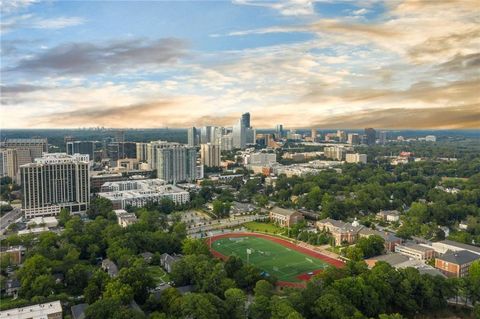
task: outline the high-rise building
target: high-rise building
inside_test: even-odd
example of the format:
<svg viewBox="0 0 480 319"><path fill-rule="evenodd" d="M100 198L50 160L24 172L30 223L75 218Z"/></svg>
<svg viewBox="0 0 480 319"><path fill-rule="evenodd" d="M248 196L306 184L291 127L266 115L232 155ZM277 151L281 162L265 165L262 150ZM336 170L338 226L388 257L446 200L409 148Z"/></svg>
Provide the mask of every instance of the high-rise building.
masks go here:
<svg viewBox="0 0 480 319"><path fill-rule="evenodd" d="M244 149L246 146L246 128L242 119L240 119L237 124L233 127L233 147L239 149Z"/></svg>
<svg viewBox="0 0 480 319"><path fill-rule="evenodd" d="M280 139L282 139L284 136L283 125L281 124L277 124L276 127L276 134L275 136L277 140Z"/></svg>
<svg viewBox="0 0 480 319"><path fill-rule="evenodd" d="M255 138L256 134L256 130L254 129L255 128L250 127L246 128L246 144L256 144L256 140Z"/></svg>
<svg viewBox="0 0 480 319"><path fill-rule="evenodd" d="M380 131L379 134L379 144L384 145L386 144L387 140L387 131Z"/></svg>
<svg viewBox="0 0 480 319"><path fill-rule="evenodd" d="M229 151L233 150L233 135L232 133L228 133L230 134L223 135L220 140L220 145L221 151Z"/></svg>
<svg viewBox="0 0 480 319"><path fill-rule="evenodd" d="M345 153L345 149L342 147L334 146L330 146L332 147L325 147L324 149L324 153L325 157L333 159L340 161L344 159Z"/></svg>
<svg viewBox="0 0 480 319"><path fill-rule="evenodd" d="M152 142L151 141L148 153L150 168L157 170L157 177L166 181L174 183L184 181L192 181L196 179L196 164L197 152L195 148L187 146L183 144L160 141Z"/></svg>
<svg viewBox="0 0 480 319"><path fill-rule="evenodd" d="M197 130L195 127L191 127L188 129L187 136L188 142L188 146L194 147L199 145L199 138Z"/></svg>
<svg viewBox="0 0 480 319"><path fill-rule="evenodd" d="M201 144L205 144L211 142L211 135L212 127L210 126L205 126L201 128L200 141Z"/></svg>
<svg viewBox="0 0 480 319"><path fill-rule="evenodd" d="M340 142L342 142L346 141L347 137L346 132L342 130L337 130L337 136Z"/></svg>
<svg viewBox="0 0 480 319"><path fill-rule="evenodd" d="M375 129L371 128L365 128L365 132L366 142L367 145L375 145L376 139L376 133Z"/></svg>
<svg viewBox="0 0 480 319"><path fill-rule="evenodd" d="M66 143L66 151L68 155L79 154L88 154L90 159L93 160L94 158L95 146L95 142L91 141L71 141Z"/></svg>
<svg viewBox="0 0 480 319"><path fill-rule="evenodd" d="M245 127L245 128L249 128L251 127L250 124L250 113L247 112L247 113L242 114L242 118L241 118L243 123Z"/></svg>
<svg viewBox="0 0 480 319"><path fill-rule="evenodd" d="M220 144L220 140L223 135L225 130L224 129L223 127L213 127L211 128L210 143L219 145Z"/></svg>
<svg viewBox="0 0 480 319"><path fill-rule="evenodd" d="M17 151L18 150L12 149L0 149L0 177L4 177L7 176L15 180L16 180L18 172Z"/></svg>
<svg viewBox="0 0 480 319"><path fill-rule="evenodd" d="M89 156L77 154L73 155L68 155L65 153L45 153L43 157L35 159L35 163L25 164L20 167L22 188L23 192L22 208L26 218L31 218L45 216L54 216L58 214L62 208L67 208L73 213L86 212L90 201L89 193L90 187Z"/></svg>
<svg viewBox="0 0 480 319"><path fill-rule="evenodd" d="M316 128L312 128L311 131L311 140L312 142L316 142L317 140L317 130Z"/></svg>
<svg viewBox="0 0 480 319"><path fill-rule="evenodd" d="M147 162L148 156L148 147L149 143L136 143L136 157L139 162Z"/></svg>
<svg viewBox="0 0 480 319"><path fill-rule="evenodd" d="M208 167L218 167L220 166L221 156L220 146L216 144L208 143L206 144L201 144L201 161L202 165L204 165Z"/></svg>
<svg viewBox="0 0 480 319"><path fill-rule="evenodd" d="M359 134L355 133L349 133L348 136L348 143L352 145L356 145L360 144L360 138Z"/></svg>
<svg viewBox="0 0 480 319"><path fill-rule="evenodd" d="M22 150L17 152L17 165L19 166L33 162L35 158L40 158L44 153L48 151L48 143L47 139L41 138L34 138L26 139L20 138L18 139L7 139L4 143L4 147L11 149Z"/></svg>
<svg viewBox="0 0 480 319"><path fill-rule="evenodd" d="M121 130L118 130L114 132L114 135L115 143L116 141L118 146L117 159L114 160L117 160L120 158L125 158L124 149L125 135L125 131ZM112 158L111 156L108 157Z"/></svg>
<svg viewBox="0 0 480 319"><path fill-rule="evenodd" d="M118 143L122 145L120 146L123 150L123 157L120 158L124 159L122 158L127 158L131 159L136 158L136 143L134 142L125 142L121 143Z"/></svg>

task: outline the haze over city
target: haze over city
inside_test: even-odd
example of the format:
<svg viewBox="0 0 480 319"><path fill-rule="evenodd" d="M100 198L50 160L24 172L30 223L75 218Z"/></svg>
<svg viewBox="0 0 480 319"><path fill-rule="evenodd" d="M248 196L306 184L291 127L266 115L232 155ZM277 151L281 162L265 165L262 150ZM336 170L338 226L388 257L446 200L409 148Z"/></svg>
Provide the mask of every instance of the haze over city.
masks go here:
<svg viewBox="0 0 480 319"><path fill-rule="evenodd" d="M128 127L183 127L209 125L232 125L244 111L252 112L252 125L258 128L273 128L276 123L282 123L287 127L357 128L374 127L397 129L475 129L480 127L479 68L480 27L477 1L375 1L365 0L348 2L327 0L265 1L246 0L224 1L50 1L17 0L2 2L1 43L2 73L1 102L1 128Z"/></svg>

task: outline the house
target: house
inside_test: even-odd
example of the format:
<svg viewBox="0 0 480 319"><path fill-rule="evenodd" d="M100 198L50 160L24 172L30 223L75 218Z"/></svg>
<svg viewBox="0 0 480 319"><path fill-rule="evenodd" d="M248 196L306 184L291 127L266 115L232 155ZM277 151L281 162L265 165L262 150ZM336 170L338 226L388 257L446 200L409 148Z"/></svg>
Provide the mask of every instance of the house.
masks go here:
<svg viewBox="0 0 480 319"><path fill-rule="evenodd" d="M118 224L124 228L137 222L137 218L135 214L133 213L129 213L126 211L122 209L113 210L117 216Z"/></svg>
<svg viewBox="0 0 480 319"><path fill-rule="evenodd" d="M399 211L395 210L383 210L376 214L376 218L379 220L385 221L388 222L398 222L400 218L401 213Z"/></svg>
<svg viewBox="0 0 480 319"><path fill-rule="evenodd" d="M364 228L359 231L359 236L360 238L365 237L369 237L373 235L375 235L379 236L384 239L385 243L384 245L386 251L394 252L395 250L395 246L400 244L402 243L402 239L394 235L393 233L384 231L383 232L375 230L368 228Z"/></svg>
<svg viewBox="0 0 480 319"><path fill-rule="evenodd" d="M360 230L364 228L364 226L360 225L356 220L352 223L347 223L337 220L326 218L327 219L320 220L316 222L316 225L319 230L329 232L334 239L334 245L341 245L345 243L352 244L358 240Z"/></svg>
<svg viewBox="0 0 480 319"><path fill-rule="evenodd" d="M154 255L150 252L143 252L145 253L141 253L140 255L144 260L147 263L151 263L152 259Z"/></svg>
<svg viewBox="0 0 480 319"><path fill-rule="evenodd" d="M59 300L55 301L41 304L37 304L20 308L16 308L0 311L0 319L50 319L62 319L63 312L61 304Z"/></svg>
<svg viewBox="0 0 480 319"><path fill-rule="evenodd" d="M435 256L435 251L430 247L426 245L414 244L405 244L401 245L396 245L395 248L395 252L398 253L402 254L409 257L410 258L420 260L429 260L434 258Z"/></svg>
<svg viewBox="0 0 480 319"><path fill-rule="evenodd" d="M435 268L439 269L444 274L449 277L463 277L467 275L471 264L475 261L480 259L480 255L471 252L466 250L461 250L455 251L448 252L443 255L436 258L435 263Z"/></svg>
<svg viewBox="0 0 480 319"><path fill-rule="evenodd" d="M171 273L173 269L173 266L175 263L183 258L183 256L179 254L174 254L173 256L167 253L165 253L160 256L160 265L164 268L167 273Z"/></svg>
<svg viewBox="0 0 480 319"><path fill-rule="evenodd" d="M275 207L270 211L269 216L270 220L280 226L285 227L290 227L295 224L299 222L304 220L304 218L303 214L298 211L287 209L282 208L278 207Z"/></svg>
<svg viewBox="0 0 480 319"><path fill-rule="evenodd" d="M439 254L444 254L448 251L455 251L466 250L478 255L480 255L480 247L475 246L461 243L450 240L443 240L438 242L432 243L432 248Z"/></svg>
<svg viewBox="0 0 480 319"><path fill-rule="evenodd" d="M110 277L115 277L118 275L118 271L119 271L117 266L114 262L109 259L104 259L102 262L101 267L103 270L107 272Z"/></svg>
<svg viewBox="0 0 480 319"><path fill-rule="evenodd" d="M5 295L14 297L17 296L18 292L21 287L20 281L16 278L12 278L5 281Z"/></svg>
<svg viewBox="0 0 480 319"><path fill-rule="evenodd" d="M83 303L71 307L72 318L75 319L84 319L86 318L85 313L85 311L89 304Z"/></svg>
<svg viewBox="0 0 480 319"><path fill-rule="evenodd" d="M0 250L2 256L7 255L9 255L10 259L10 263L15 265L22 264L26 249L22 246L12 246L10 247L1 247Z"/></svg>

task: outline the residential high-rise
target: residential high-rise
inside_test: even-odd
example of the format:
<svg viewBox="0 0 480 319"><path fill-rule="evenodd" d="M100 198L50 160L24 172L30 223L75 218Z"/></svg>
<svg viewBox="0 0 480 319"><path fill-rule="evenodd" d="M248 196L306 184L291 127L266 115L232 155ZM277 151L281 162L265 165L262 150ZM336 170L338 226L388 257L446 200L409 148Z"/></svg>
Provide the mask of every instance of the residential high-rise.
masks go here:
<svg viewBox="0 0 480 319"><path fill-rule="evenodd" d="M233 135L232 133L228 133L230 134L223 135L220 140L220 145L221 151L229 151L233 150Z"/></svg>
<svg viewBox="0 0 480 319"><path fill-rule="evenodd" d="M367 162L367 156L366 154L352 153L348 153L350 154L346 154L345 159L346 162L349 163L361 163L366 164Z"/></svg>
<svg viewBox="0 0 480 319"><path fill-rule="evenodd" d="M149 163L151 168L157 170L157 177L166 181L166 182L173 183L184 181L192 181L196 179L196 164L197 152L195 148L187 146L183 144L160 141L150 143L148 154L149 158Z"/></svg>
<svg viewBox="0 0 480 319"><path fill-rule="evenodd" d="M237 124L233 127L233 147L239 149L244 149L246 146L246 128L242 119L240 119Z"/></svg>
<svg viewBox="0 0 480 319"><path fill-rule="evenodd" d="M10 149L14 149L19 150L17 153L17 165L20 166L29 163L31 163L35 160L33 159L42 157L43 153L48 152L48 143L47 139L41 138L33 138L27 139L20 138L18 139L7 139L4 143L4 147Z"/></svg>
<svg viewBox="0 0 480 319"><path fill-rule="evenodd" d="M359 134L355 133L349 133L348 136L348 143L352 145L356 145L360 144L360 138Z"/></svg>
<svg viewBox="0 0 480 319"><path fill-rule="evenodd" d="M311 131L311 138L312 142L316 142L317 140L317 130L316 128L312 128Z"/></svg>
<svg viewBox="0 0 480 319"><path fill-rule="evenodd" d="M371 128L365 128L366 144L369 145L375 145L376 139L376 133L375 129Z"/></svg>
<svg viewBox="0 0 480 319"><path fill-rule="evenodd" d="M219 145L220 144L220 140L223 135L225 130L224 129L223 127L212 127L211 130L210 139L210 143Z"/></svg>
<svg viewBox="0 0 480 319"><path fill-rule="evenodd" d="M199 138L197 130L195 127L191 127L188 129L187 136L188 142L188 146L194 147L199 145Z"/></svg>
<svg viewBox="0 0 480 319"><path fill-rule="evenodd" d="M324 149L324 153L325 157L333 159L340 161L344 159L345 153L345 149L342 147L334 146L330 146L332 147L325 147Z"/></svg>
<svg viewBox="0 0 480 319"><path fill-rule="evenodd" d="M13 179L17 179L18 169L17 154L17 150L13 149L0 149L0 177L4 177L7 176Z"/></svg>
<svg viewBox="0 0 480 319"><path fill-rule="evenodd" d="M114 138L116 143L117 141L118 149L117 160L120 158L125 158L124 149L125 135L125 131L123 130L118 130L114 132Z"/></svg>
<svg viewBox="0 0 480 319"><path fill-rule="evenodd" d="M202 165L204 165L208 167L218 167L220 166L221 156L220 146L215 144L209 143L205 144L201 144L201 161Z"/></svg>
<svg viewBox="0 0 480 319"><path fill-rule="evenodd" d="M88 154L90 159L93 160L94 158L95 146L95 142L91 141L71 141L66 143L66 152L68 155L79 154Z"/></svg>
<svg viewBox="0 0 480 319"><path fill-rule="evenodd" d="M346 141L347 137L346 132L342 130L337 130L337 136L340 142L342 142Z"/></svg>
<svg viewBox="0 0 480 319"><path fill-rule="evenodd" d="M241 118L243 123L245 127L245 128L249 128L251 127L250 124L250 113L247 112L247 113L242 114L242 118Z"/></svg>
<svg viewBox="0 0 480 319"><path fill-rule="evenodd" d="M140 162L147 162L148 156L148 147L149 143L136 143L136 159Z"/></svg>
<svg viewBox="0 0 480 319"><path fill-rule="evenodd" d="M247 128L246 129L246 144L256 144L256 138L255 140L256 130L254 128L250 127L249 127Z"/></svg>
<svg viewBox="0 0 480 319"><path fill-rule="evenodd" d="M280 139L282 139L284 136L283 125L281 124L277 124L276 127L276 134L275 136L277 140Z"/></svg>
<svg viewBox="0 0 480 319"><path fill-rule="evenodd" d="M23 192L22 208L26 218L31 218L45 216L54 216L58 214L62 208L67 208L73 213L86 212L90 201L89 197L90 183L89 159L88 155L68 155L65 153L45 153L43 157L35 159L35 163L24 164L20 167L22 188Z"/></svg>

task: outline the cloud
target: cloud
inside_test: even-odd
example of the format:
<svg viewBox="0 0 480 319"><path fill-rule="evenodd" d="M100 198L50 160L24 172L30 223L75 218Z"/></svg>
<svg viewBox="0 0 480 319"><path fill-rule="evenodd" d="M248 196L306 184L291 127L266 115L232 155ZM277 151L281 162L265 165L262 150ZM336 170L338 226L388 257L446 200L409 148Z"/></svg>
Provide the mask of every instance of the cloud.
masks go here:
<svg viewBox="0 0 480 319"><path fill-rule="evenodd" d="M123 70L132 69L142 66L147 66L156 67L176 62L180 58L186 55L186 44L183 40L172 38L161 39L153 41L138 38L126 40L106 42L101 44L85 42L69 43L59 45L38 54L30 58L20 60L17 65L8 71L18 71L26 73L40 73L60 75L69 75L92 74L107 72L119 72Z"/></svg>
<svg viewBox="0 0 480 319"><path fill-rule="evenodd" d="M0 8L2 12L9 13L23 9L24 9L30 6L35 3L38 3L38 0L1 0L0 3Z"/></svg>
<svg viewBox="0 0 480 319"><path fill-rule="evenodd" d="M62 29L68 27L80 25L84 23L85 19L78 17L65 17L43 18L37 17L32 14L24 14L11 17L4 18L0 25L1 32L4 33L10 32L14 30L21 29L49 29L53 30L58 29Z"/></svg>
<svg viewBox="0 0 480 319"><path fill-rule="evenodd" d="M0 87L0 91L2 95L9 94L24 93L31 92L48 89L48 88L44 86L40 86L25 84L17 84L19 85L1 86Z"/></svg>
<svg viewBox="0 0 480 319"><path fill-rule="evenodd" d="M247 0L234 0L233 3L239 5L245 5L252 6L263 7L271 9L278 11L281 15L288 16L310 16L315 14L314 5L315 0L291 0L269 1Z"/></svg>
<svg viewBox="0 0 480 319"><path fill-rule="evenodd" d="M480 126L480 103L471 105L457 106L451 106L439 108L417 108L413 109L399 108L394 108L382 109L354 112L337 116L314 120L311 126L315 127L330 128L359 128L372 127L392 129L478 129Z"/></svg>

